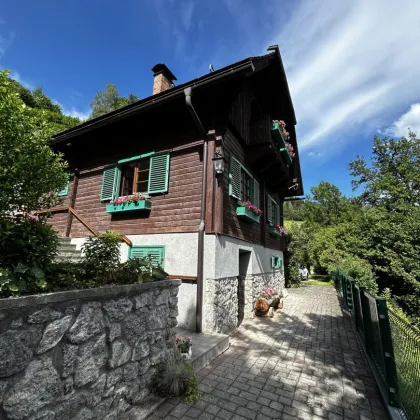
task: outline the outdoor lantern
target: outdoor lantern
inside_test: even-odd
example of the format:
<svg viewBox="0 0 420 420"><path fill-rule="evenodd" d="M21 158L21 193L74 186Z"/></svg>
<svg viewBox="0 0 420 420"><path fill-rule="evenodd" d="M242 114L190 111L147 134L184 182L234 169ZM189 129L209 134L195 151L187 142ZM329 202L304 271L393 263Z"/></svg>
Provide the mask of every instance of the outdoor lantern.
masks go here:
<svg viewBox="0 0 420 420"><path fill-rule="evenodd" d="M225 159L223 153L221 149L215 151L213 159L214 164L214 168L217 175L222 174L224 171L225 163Z"/></svg>

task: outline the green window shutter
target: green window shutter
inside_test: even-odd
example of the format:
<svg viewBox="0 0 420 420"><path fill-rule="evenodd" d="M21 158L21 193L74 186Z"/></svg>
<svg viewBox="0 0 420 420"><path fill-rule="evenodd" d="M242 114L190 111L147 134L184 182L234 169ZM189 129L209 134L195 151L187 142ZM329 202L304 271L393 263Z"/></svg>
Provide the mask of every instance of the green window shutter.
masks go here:
<svg viewBox="0 0 420 420"><path fill-rule="evenodd" d="M259 184L254 178L253 183L253 204L260 208L260 193Z"/></svg>
<svg viewBox="0 0 420 420"><path fill-rule="evenodd" d="M158 266L164 267L165 247L163 246L133 246L130 251L130 259L139 258L145 258L150 257L151 261L154 266Z"/></svg>
<svg viewBox="0 0 420 420"><path fill-rule="evenodd" d="M101 201L107 201L111 200L119 195L119 191L121 179L121 172L117 165L113 165L105 168L103 172L101 191L101 196L100 194Z"/></svg>
<svg viewBox="0 0 420 420"><path fill-rule="evenodd" d="M280 222L280 209L278 204L276 203L274 204L275 208L275 219L274 223L277 224L281 223Z"/></svg>
<svg viewBox="0 0 420 420"><path fill-rule="evenodd" d="M282 199L279 206L279 224L282 226L284 226L284 202Z"/></svg>
<svg viewBox="0 0 420 420"><path fill-rule="evenodd" d="M231 156L230 161L229 184L229 195L237 199L241 199L241 165L239 161L235 157Z"/></svg>
<svg viewBox="0 0 420 420"><path fill-rule="evenodd" d="M276 264L275 268L280 269L282 266L282 259L279 255L277 258L276 256Z"/></svg>
<svg viewBox="0 0 420 420"><path fill-rule="evenodd" d="M155 155L150 158L149 186L148 189L148 194L157 193L163 193L168 191L169 170L169 166L170 158L169 153L164 153L162 154Z"/></svg>
<svg viewBox="0 0 420 420"><path fill-rule="evenodd" d="M271 266L272 268L276 268L276 258L277 257L273 256L271 258Z"/></svg>
<svg viewBox="0 0 420 420"><path fill-rule="evenodd" d="M62 189L57 192L57 195L60 196L67 196L68 194L70 179L70 173L67 173L67 180L65 184Z"/></svg>
<svg viewBox="0 0 420 420"><path fill-rule="evenodd" d="M270 196L270 195L267 194L267 221L272 224L274 224L274 222L272 219L272 210L273 202Z"/></svg>

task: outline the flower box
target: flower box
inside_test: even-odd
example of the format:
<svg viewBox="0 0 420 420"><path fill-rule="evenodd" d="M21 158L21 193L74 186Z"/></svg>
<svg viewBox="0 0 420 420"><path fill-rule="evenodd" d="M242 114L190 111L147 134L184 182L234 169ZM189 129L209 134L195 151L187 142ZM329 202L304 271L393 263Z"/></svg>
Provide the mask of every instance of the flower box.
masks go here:
<svg viewBox="0 0 420 420"><path fill-rule="evenodd" d="M113 213L129 211L150 211L152 206L152 202L148 200L138 200L140 201L122 203L116 204L118 203L107 204L106 207L106 212L109 213Z"/></svg>
<svg viewBox="0 0 420 420"><path fill-rule="evenodd" d="M260 215L258 215L247 207L245 206L238 206L236 209L236 213L238 217L239 218L244 221L248 223L259 223L260 221Z"/></svg>
<svg viewBox="0 0 420 420"><path fill-rule="evenodd" d="M280 230L273 226L269 226L268 229L268 233L273 236L282 236Z"/></svg>
<svg viewBox="0 0 420 420"><path fill-rule="evenodd" d="M271 133L274 140L277 145L280 152L287 164L291 164L292 162L292 157L289 152L287 145L287 141L284 136L283 132L278 122L274 122L271 126Z"/></svg>

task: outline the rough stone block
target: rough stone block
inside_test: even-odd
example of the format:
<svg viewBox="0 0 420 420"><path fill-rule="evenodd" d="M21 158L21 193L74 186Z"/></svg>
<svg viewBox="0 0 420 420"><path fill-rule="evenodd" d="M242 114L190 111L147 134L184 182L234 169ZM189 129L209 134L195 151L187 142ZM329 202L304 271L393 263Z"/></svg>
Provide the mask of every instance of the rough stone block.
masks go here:
<svg viewBox="0 0 420 420"><path fill-rule="evenodd" d="M127 313L131 311L133 304L129 299L125 298L123 299L107 301L103 306L103 307L112 323L113 322L119 321L123 319Z"/></svg>
<svg viewBox="0 0 420 420"><path fill-rule="evenodd" d="M62 377L65 378L72 374L74 371L74 362L75 362L78 349L78 346L74 345L66 344L63 347L63 368Z"/></svg>
<svg viewBox="0 0 420 420"><path fill-rule="evenodd" d="M154 297L152 291L148 292L146 292L134 297L135 307L137 309L139 309L150 306L153 304Z"/></svg>
<svg viewBox="0 0 420 420"><path fill-rule="evenodd" d="M0 377L7 377L21 371L28 365L31 360L33 353L32 349L25 344L15 332L11 331L7 331L0 335Z"/></svg>
<svg viewBox="0 0 420 420"><path fill-rule="evenodd" d="M49 307L45 307L29 316L28 321L28 323L35 323L35 324L53 321L58 319L62 317L61 313L54 310Z"/></svg>
<svg viewBox="0 0 420 420"><path fill-rule="evenodd" d="M131 313L127 315L125 319L122 323L122 328L123 334L129 343L133 345L142 337L146 330L146 316L148 311L146 309L146 313L141 312L139 311L135 313Z"/></svg>
<svg viewBox="0 0 420 420"><path fill-rule="evenodd" d="M122 376L123 372L122 368L117 368L108 373L107 377L106 386L108 388L116 384L122 380Z"/></svg>
<svg viewBox="0 0 420 420"><path fill-rule="evenodd" d="M104 321L102 312L100 304L97 302L90 302L82 306L80 313L72 327L70 329L67 335L71 343L80 343L86 341L90 338L104 330Z"/></svg>
<svg viewBox="0 0 420 420"><path fill-rule="evenodd" d="M70 326L72 320L72 316L66 316L66 317L56 320L52 322L47 326L45 330L41 341L36 351L37 355L43 353L56 345L62 338L67 330Z"/></svg>
<svg viewBox="0 0 420 420"><path fill-rule="evenodd" d="M107 357L105 338L105 334L104 334L80 347L76 362L75 381L75 386L80 387L99 378L99 369L105 364Z"/></svg>
<svg viewBox="0 0 420 420"><path fill-rule="evenodd" d="M111 323L109 326L109 340L111 343L115 339L121 336L122 332L121 325L118 323Z"/></svg>
<svg viewBox="0 0 420 420"><path fill-rule="evenodd" d="M163 290L160 290L156 298L155 299L155 305L158 306L162 305L167 304L170 296L169 290L165 289L161 289Z"/></svg>
<svg viewBox="0 0 420 420"><path fill-rule="evenodd" d="M132 363L127 363L123 368L123 381L128 382L126 381L131 381L136 379L138 375L138 367L139 369L138 363L134 362L130 362Z"/></svg>
<svg viewBox="0 0 420 420"><path fill-rule="evenodd" d="M130 346L126 342L122 340L117 340L112 343L111 348L111 357L109 361L109 366L112 368L124 365L126 363L130 360L132 351Z"/></svg>
<svg viewBox="0 0 420 420"><path fill-rule="evenodd" d="M148 356L150 350L149 345L147 341L143 340L144 341L138 341L135 345L133 351L132 361L137 361L143 359L143 358Z"/></svg>
<svg viewBox="0 0 420 420"><path fill-rule="evenodd" d="M52 364L52 361L46 357L31 361L26 369L23 377L8 391L4 397L3 407L7 414L9 419L22 419L37 411L52 402L56 396L60 393L60 381L59 376Z"/></svg>

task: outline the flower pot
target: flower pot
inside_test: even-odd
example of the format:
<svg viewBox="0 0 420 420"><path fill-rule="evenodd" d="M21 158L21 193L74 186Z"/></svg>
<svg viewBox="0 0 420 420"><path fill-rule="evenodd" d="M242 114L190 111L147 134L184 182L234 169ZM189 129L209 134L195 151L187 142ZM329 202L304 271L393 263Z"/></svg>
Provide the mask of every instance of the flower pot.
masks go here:
<svg viewBox="0 0 420 420"><path fill-rule="evenodd" d="M281 234L280 230L273 226L269 226L268 229L268 233L272 236L277 237L281 236Z"/></svg>
<svg viewBox="0 0 420 420"><path fill-rule="evenodd" d="M188 352L186 353L182 353L181 351L181 356L183 360L190 360L192 356L192 346L189 346Z"/></svg>

